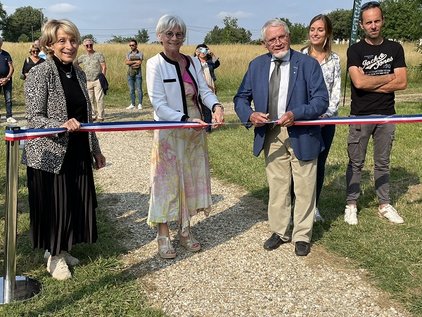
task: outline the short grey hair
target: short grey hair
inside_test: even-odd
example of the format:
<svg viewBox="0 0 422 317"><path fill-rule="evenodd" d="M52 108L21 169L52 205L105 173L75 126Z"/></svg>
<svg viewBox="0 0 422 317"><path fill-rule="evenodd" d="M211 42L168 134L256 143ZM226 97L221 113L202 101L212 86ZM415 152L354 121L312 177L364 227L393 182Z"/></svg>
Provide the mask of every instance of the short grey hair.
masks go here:
<svg viewBox="0 0 422 317"><path fill-rule="evenodd" d="M157 37L158 35L175 28L178 27L180 28L184 35L186 35L186 25L182 19L178 16L172 15L167 14L159 18L156 28L156 33Z"/></svg>
<svg viewBox="0 0 422 317"><path fill-rule="evenodd" d="M265 23L261 29L261 40L264 41L265 41L266 30L271 26L272 27L283 27L286 33L290 35L290 31L288 26L286 22L278 18L274 18L274 19L269 20L266 22Z"/></svg>

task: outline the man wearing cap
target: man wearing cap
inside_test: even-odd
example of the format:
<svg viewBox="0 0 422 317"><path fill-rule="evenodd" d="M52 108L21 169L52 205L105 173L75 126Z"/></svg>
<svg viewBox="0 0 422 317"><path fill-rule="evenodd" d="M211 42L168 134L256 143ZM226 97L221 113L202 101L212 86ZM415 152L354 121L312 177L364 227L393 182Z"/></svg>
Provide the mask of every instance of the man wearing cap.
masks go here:
<svg viewBox="0 0 422 317"><path fill-rule="evenodd" d="M2 50L3 39L4 38L0 37L0 91L3 90L5 100L6 108L6 121L9 123L16 123L17 121L12 116L12 77L14 69L11 56L7 51Z"/></svg>
<svg viewBox="0 0 422 317"><path fill-rule="evenodd" d="M78 57L76 64L78 65L83 64L83 68L86 74L87 80L87 89L89 94L89 98L93 109L93 120L104 121L104 92L100 82L99 77L102 73L105 77L106 73L106 65L105 58L103 54L94 50L94 43L92 39L86 38L83 42L83 46L85 47L86 53Z"/></svg>

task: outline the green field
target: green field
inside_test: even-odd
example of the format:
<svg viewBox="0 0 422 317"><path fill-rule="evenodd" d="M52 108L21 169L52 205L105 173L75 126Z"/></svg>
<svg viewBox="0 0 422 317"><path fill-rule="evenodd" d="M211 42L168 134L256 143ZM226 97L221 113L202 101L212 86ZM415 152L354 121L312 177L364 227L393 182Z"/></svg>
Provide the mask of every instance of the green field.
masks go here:
<svg viewBox="0 0 422 317"><path fill-rule="evenodd" d="M347 162L346 145L347 126L338 126L327 165L325 186L322 193L320 208L327 222L315 226L313 241L334 253L351 259L357 266L367 270L373 283L401 302L415 316L422 316L422 197L420 147L422 136L422 124L400 124L397 128L391 163L391 191L393 203L406 221L405 225L394 226L378 218L375 211L377 203L373 187L373 163L370 148L362 182L362 196L360 202L359 226L349 226L344 223L342 215L345 203L345 171ZM163 316L164 314L145 305L144 288L123 268L118 256L126 251L119 243L122 233L115 230L110 220L99 211L99 234L102 238L95 245L75 247L75 256L93 260L75 269L75 277L65 283L54 281L46 274L41 253L32 251L29 242L29 226L25 172L22 166L20 173L19 187L18 246L17 255L18 273L34 277L43 284L43 292L29 301L0 307L0 316ZM209 145L213 176L241 185L258 198L266 202L268 191L262 157L256 159L252 154L252 132L240 126L226 126L209 136ZM261 46L223 45L212 48L220 58L222 65L216 71L219 94L227 109L226 122L238 122L229 106L249 62L254 57L265 52ZM106 109L127 107L129 101L124 57L128 45L102 44L95 48L105 54L108 66L108 77L111 88L106 98ZM413 44L406 44L405 49L409 72L409 88L399 94L400 100L396 107L399 114L422 114L422 74L420 68L421 55L415 52ZM3 49L11 53L16 67L14 78L14 110L22 117L24 112L22 82L19 78L19 73L29 45L4 43ZM157 53L161 48L157 45L140 45L147 58ZM0 171L0 201L4 204L5 186L5 168ZM344 68L346 46L337 46L333 49L340 54ZM5 146L0 146L0 163L5 167ZM346 116L349 110L347 104L340 109L340 116ZM184 53L193 53L193 47L184 47ZM143 107L151 107L146 94ZM1 218L0 227L4 228L4 215L0 210ZM3 235L0 235L0 245L4 243ZM0 257L2 267L4 253Z"/></svg>

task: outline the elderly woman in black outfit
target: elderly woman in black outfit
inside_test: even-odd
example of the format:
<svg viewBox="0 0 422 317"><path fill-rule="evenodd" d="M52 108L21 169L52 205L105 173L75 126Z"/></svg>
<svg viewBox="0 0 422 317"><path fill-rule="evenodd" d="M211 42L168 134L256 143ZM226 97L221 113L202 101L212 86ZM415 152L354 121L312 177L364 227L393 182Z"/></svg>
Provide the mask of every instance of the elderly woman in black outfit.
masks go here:
<svg viewBox="0 0 422 317"><path fill-rule="evenodd" d="M91 107L87 91L85 74L79 69L73 66L80 42L80 34L76 26L68 20L51 20L44 24L40 44L48 54L47 61L31 69L25 84L25 101L29 128L66 128L67 132L55 136L34 139L26 142L22 161L27 165L27 176L29 200L31 235L33 247L47 250L48 254L47 270L55 279L64 280L72 277L68 266L77 264L79 260L68 254L75 243L94 243L97 238L96 216L95 211L97 203L92 168L92 163L97 169L105 166L105 158L101 152L95 133L76 133L80 128L82 122L92 122Z"/></svg>

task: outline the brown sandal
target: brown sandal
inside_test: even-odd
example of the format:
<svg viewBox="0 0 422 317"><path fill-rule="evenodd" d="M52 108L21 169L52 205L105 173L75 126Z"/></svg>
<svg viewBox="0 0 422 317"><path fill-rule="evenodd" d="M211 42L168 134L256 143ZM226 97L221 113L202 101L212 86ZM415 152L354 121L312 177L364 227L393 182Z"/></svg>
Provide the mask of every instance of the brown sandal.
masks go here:
<svg viewBox="0 0 422 317"><path fill-rule="evenodd" d="M201 249L201 245L193 236L189 230L188 235L188 236L184 237L181 233L180 231L178 235L179 237L179 241L180 245L184 247L187 250L191 252L197 252Z"/></svg>
<svg viewBox="0 0 422 317"><path fill-rule="evenodd" d="M158 252L161 258L166 259L172 259L176 257L176 252L172 246L170 238L167 236L161 236L157 235ZM165 242L160 243L160 240Z"/></svg>

